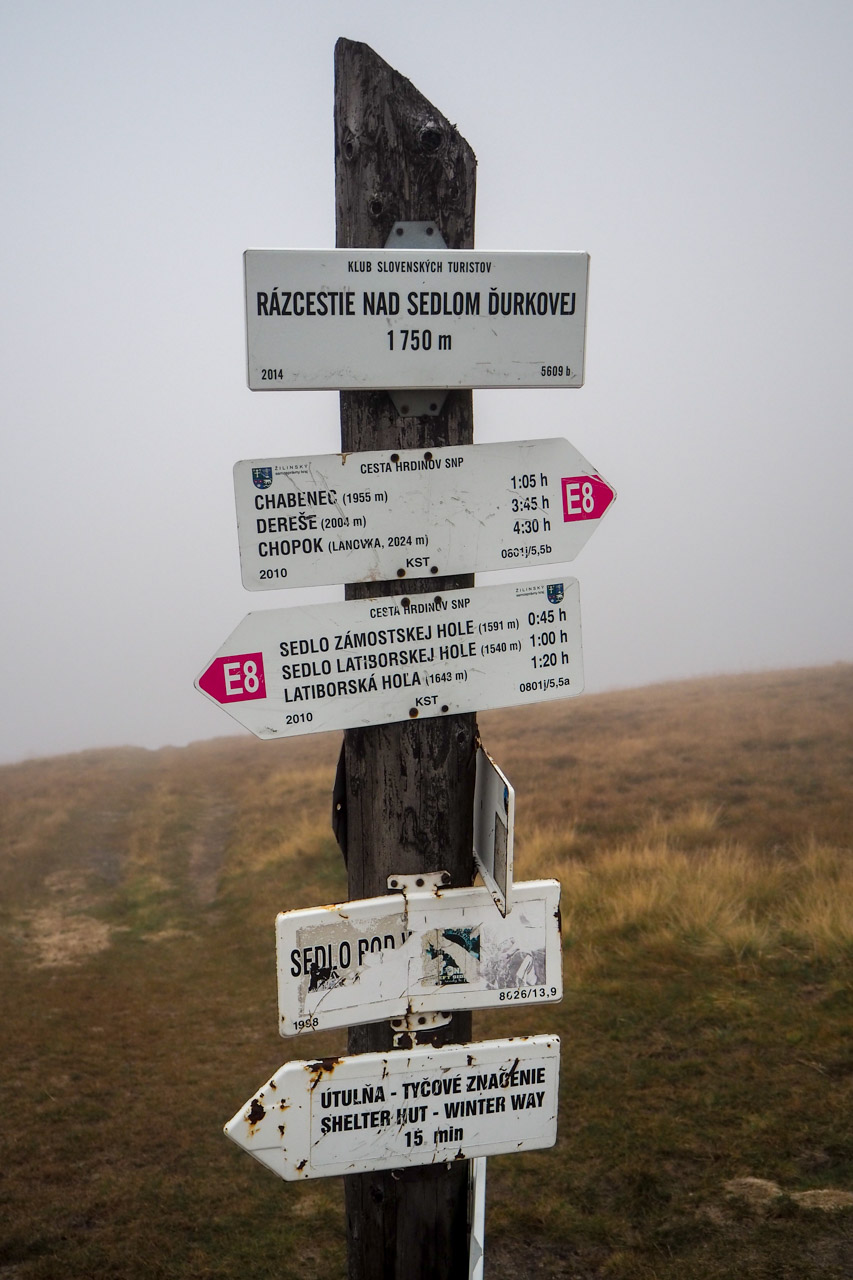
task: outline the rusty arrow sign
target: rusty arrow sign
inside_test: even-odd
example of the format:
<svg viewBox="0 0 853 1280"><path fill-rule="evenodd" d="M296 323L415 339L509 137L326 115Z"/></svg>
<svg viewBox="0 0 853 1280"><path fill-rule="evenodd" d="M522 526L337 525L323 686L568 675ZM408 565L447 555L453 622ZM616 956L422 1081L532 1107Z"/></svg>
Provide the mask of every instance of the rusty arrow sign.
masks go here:
<svg viewBox="0 0 853 1280"><path fill-rule="evenodd" d="M438 1048L421 1048L285 1064L225 1126L225 1134L282 1178L292 1180L453 1161L552 1146L556 1140L559 1069L559 1039L551 1036L534 1036Z"/></svg>

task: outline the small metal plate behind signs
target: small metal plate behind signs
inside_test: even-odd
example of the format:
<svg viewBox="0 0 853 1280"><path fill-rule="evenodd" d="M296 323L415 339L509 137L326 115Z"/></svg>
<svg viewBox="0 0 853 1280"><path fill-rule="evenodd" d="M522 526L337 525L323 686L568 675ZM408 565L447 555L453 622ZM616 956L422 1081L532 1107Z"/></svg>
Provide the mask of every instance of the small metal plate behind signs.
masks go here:
<svg viewBox="0 0 853 1280"><path fill-rule="evenodd" d="M387 895L332 906L283 912L276 918L276 933L280 1031L285 1036L418 1014L559 1001L562 996L562 957L559 916L560 884L553 879L516 883L513 913L506 918L499 913L489 891L483 886Z"/></svg>
<svg viewBox="0 0 853 1280"><path fill-rule="evenodd" d="M560 1042L556 1037L543 1035L438 1048L419 1048L313 1061L293 1061L283 1066L225 1126L225 1134L282 1178L292 1180L453 1161L552 1146L556 1140Z"/></svg>
<svg viewBox="0 0 853 1280"><path fill-rule="evenodd" d="M393 226L386 242L385 248L390 249L435 250L448 248L443 236L435 221L397 221Z"/></svg>
<svg viewBox="0 0 853 1280"><path fill-rule="evenodd" d="M488 753L481 746L477 752L474 810L474 855L477 868L503 916L509 914L512 907L513 883L513 859L515 796L514 789Z"/></svg>

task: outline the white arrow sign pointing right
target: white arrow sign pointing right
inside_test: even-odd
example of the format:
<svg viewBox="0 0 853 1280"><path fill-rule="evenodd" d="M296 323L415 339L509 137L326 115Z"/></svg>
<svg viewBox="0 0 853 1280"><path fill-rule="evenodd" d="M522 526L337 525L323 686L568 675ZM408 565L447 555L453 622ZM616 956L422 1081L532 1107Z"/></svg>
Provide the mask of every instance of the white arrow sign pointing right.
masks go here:
<svg viewBox="0 0 853 1280"><path fill-rule="evenodd" d="M233 469L243 585L251 590L448 575L572 561L590 537L616 496L612 488L568 441L559 438L529 441L409 450L256 459L238 462Z"/></svg>

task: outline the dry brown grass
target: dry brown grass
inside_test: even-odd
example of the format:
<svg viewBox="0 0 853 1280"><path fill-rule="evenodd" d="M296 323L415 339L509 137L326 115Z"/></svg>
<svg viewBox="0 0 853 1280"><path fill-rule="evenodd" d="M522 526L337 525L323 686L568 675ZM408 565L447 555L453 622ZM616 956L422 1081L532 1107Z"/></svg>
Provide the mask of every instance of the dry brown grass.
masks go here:
<svg viewBox="0 0 853 1280"><path fill-rule="evenodd" d="M791 847L812 837L835 848L851 845L851 779L853 775L851 665L839 664L821 669L723 677L641 688L509 712L492 712L480 715L482 738L517 790L517 827L525 835L538 827L573 828L579 854L658 819L666 824L691 812L713 814L719 836L755 850Z"/></svg>
<svg viewBox="0 0 853 1280"><path fill-rule="evenodd" d="M853 1146L849 1126L853 1095L853 666L663 685L480 717L483 741L517 789L516 878L556 875L562 882L566 996L562 1005L478 1015L476 1037L552 1031L563 1037L560 1136L556 1150L490 1160L487 1263L496 1275L722 1280L846 1280L853 1272ZM322 735L274 744L236 736L179 750L90 752L0 768L0 1022L8 1045L0 1069L8 1123L0 1139L0 1273L16 1280L259 1277L299 1280L343 1274L343 1224L338 1179L287 1188L224 1141L220 1125L284 1059L341 1051L342 1034L280 1041L275 1004L273 921L277 910L340 900L346 876L330 830L331 791L340 738ZM751 1179L784 1188L757 1212L725 1187Z"/></svg>
<svg viewBox="0 0 853 1280"><path fill-rule="evenodd" d="M694 810L669 825L656 819L633 840L580 859L571 856L571 845L552 832L539 832L516 863L526 876L553 876L561 881L564 934L570 945L618 945L620 936L655 948L682 946L698 954L718 954L739 958L777 955L786 948L796 948L827 960L853 956L853 850L826 847L814 841L783 855L756 855L744 846L714 842L706 810L698 826Z"/></svg>

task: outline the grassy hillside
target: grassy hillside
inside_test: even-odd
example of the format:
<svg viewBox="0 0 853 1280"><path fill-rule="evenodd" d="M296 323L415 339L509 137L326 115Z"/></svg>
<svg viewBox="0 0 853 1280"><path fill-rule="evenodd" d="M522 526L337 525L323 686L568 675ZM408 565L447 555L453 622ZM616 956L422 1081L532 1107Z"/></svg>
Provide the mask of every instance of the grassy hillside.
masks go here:
<svg viewBox="0 0 853 1280"><path fill-rule="evenodd" d="M475 1016L476 1038L555 1031L563 1038L560 1131L556 1149L489 1160L486 1276L797 1280L850 1277L853 1265L853 665L686 682L481 716L482 740L517 788L516 877L556 875L563 885L565 999L559 1004ZM220 1126L285 1060L341 1051L344 1032L283 1041L277 1034L273 924L276 911L345 898L345 874L328 821L339 735L320 735L277 744L235 737L179 749L94 751L0 768L0 1098L0 1280L223 1277L332 1278L346 1273L341 1180L284 1184L226 1141Z"/></svg>

